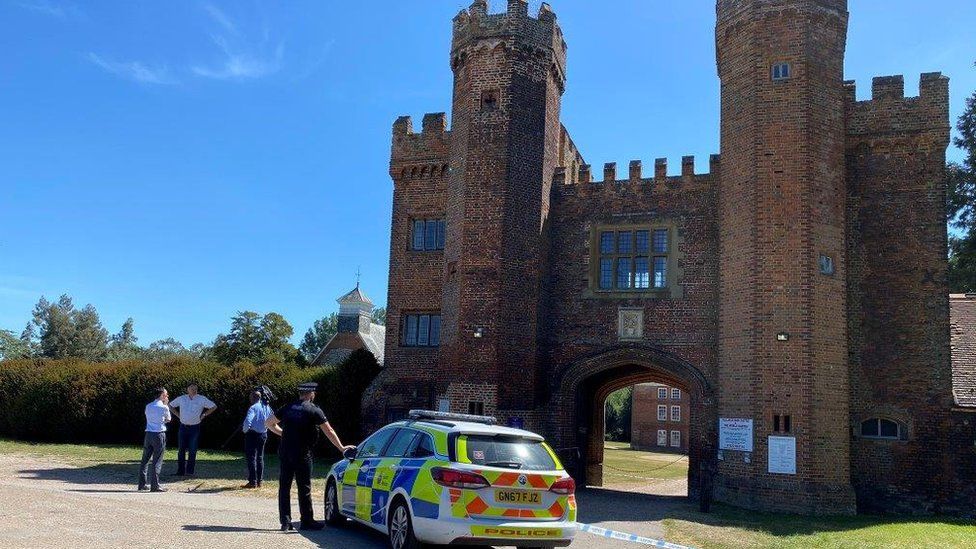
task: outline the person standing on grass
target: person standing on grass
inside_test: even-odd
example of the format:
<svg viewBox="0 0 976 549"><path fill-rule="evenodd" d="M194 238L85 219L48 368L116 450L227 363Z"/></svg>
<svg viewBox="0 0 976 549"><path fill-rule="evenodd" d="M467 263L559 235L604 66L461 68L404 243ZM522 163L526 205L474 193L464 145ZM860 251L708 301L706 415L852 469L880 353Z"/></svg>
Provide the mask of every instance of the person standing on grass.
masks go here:
<svg viewBox="0 0 976 549"><path fill-rule="evenodd" d="M168 393L165 388L159 388L155 390L156 399L145 407L146 426L144 441L144 449L141 461L138 488L141 491L149 489L153 492L165 492L166 490L160 487L159 480L166 444L166 424L171 421L171 414L168 406L169 400ZM152 468L150 471L150 457ZM147 479L150 483L147 488Z"/></svg>
<svg viewBox="0 0 976 549"><path fill-rule="evenodd" d="M294 530L291 519L291 487L293 480L297 481L298 495L302 530L321 530L324 525L314 520L311 494L312 450L317 440L319 431L323 432L336 448L343 452L353 446L344 446L330 424L321 408L314 404L317 387L315 382L301 384L298 388L300 397L297 401L283 406L274 412L266 423L269 430L282 438L279 447L280 468L278 502L279 506L279 517L282 531Z"/></svg>
<svg viewBox="0 0 976 549"><path fill-rule="evenodd" d="M217 408L216 404L206 397L198 393L198 386L192 382L186 389L187 393L179 397L170 403L170 408L180 421L180 426L178 438L178 455L177 476L194 475L195 471L195 464L200 434L202 420L214 412Z"/></svg>
<svg viewBox="0 0 976 549"><path fill-rule="evenodd" d="M244 420L242 429L245 439L245 455L248 471L248 482L241 488L250 489L261 487L263 479L264 461L264 452L268 434L267 421L273 412L263 399L263 394L256 390L251 393L250 400L252 404L248 411Z"/></svg>

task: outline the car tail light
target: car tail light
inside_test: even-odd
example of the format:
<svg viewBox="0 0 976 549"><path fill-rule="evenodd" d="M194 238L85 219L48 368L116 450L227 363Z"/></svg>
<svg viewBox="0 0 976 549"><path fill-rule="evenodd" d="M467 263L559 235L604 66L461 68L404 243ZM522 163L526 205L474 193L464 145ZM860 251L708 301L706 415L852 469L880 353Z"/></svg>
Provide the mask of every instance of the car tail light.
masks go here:
<svg viewBox="0 0 976 549"><path fill-rule="evenodd" d="M469 489L478 489L490 486L490 484L483 476L473 473L451 469L436 467L431 470L431 474L434 481L443 486L454 488Z"/></svg>
<svg viewBox="0 0 976 549"><path fill-rule="evenodd" d="M569 477L556 481L549 490L558 494L565 495L574 494L576 488L574 478Z"/></svg>

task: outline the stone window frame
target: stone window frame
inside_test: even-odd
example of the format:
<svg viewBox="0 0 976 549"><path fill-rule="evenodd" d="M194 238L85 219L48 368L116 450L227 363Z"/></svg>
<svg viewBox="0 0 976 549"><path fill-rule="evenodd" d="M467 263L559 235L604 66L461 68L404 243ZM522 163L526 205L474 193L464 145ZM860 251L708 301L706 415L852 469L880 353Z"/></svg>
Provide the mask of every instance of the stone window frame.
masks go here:
<svg viewBox="0 0 976 549"><path fill-rule="evenodd" d="M405 348L428 349L435 349L439 347L441 342L443 333L442 316L440 311L405 311L401 313L399 338L399 346ZM407 335L409 327L408 325L412 317L417 318L417 343L409 344ZM420 344L420 321L422 317L428 317L427 332L427 344ZM432 320L437 317L437 334L436 343L431 343L431 336L434 332L435 323Z"/></svg>
<svg viewBox="0 0 976 549"><path fill-rule="evenodd" d="M443 252L446 241L446 216L442 215L422 216L417 216L409 218L409 228L408 251L419 253ZM427 237L431 223L434 227L434 242L433 247L428 246ZM418 223L423 226L423 230L420 234L421 243L419 247L417 246L418 230Z"/></svg>
<svg viewBox="0 0 976 549"><path fill-rule="evenodd" d="M657 417L658 421L662 422L667 421L668 415L667 405L657 405ZM662 413L663 410L663 415Z"/></svg>
<svg viewBox="0 0 976 549"><path fill-rule="evenodd" d="M643 223L618 223L608 222L594 224L590 231L589 291L592 296L602 298L651 298L674 297L680 275L678 267L680 236L674 223L657 220ZM634 251L630 253L620 253L615 238L615 251L611 254L603 254L601 249L602 233L607 232L635 232L639 230L648 230L649 248L646 255L648 259L648 288L617 288L617 268L620 258L629 257L633 258L644 257L636 252L636 242L632 242ZM612 259L611 288L601 288L601 260L606 256ZM655 263L655 258L665 257L665 285L656 288L653 283ZM667 251L663 253L655 252L653 245L654 233L658 230L668 230ZM631 280L636 283L636 267L632 273Z"/></svg>
<svg viewBox="0 0 976 549"><path fill-rule="evenodd" d="M659 388L658 389L658 397L657 395L658 400L667 400L668 398L668 389L665 387L661 387Z"/></svg>

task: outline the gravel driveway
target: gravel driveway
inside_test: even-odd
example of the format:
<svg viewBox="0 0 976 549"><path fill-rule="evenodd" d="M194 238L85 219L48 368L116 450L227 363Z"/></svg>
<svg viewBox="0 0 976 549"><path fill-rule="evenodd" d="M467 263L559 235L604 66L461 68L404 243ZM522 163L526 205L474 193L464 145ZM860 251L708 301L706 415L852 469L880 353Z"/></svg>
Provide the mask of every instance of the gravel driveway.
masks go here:
<svg viewBox="0 0 976 549"><path fill-rule="evenodd" d="M312 533L282 533L278 531L276 502L269 498L181 491L175 487L163 495L134 491L135 465L130 478L112 470L74 467L45 458L6 454L0 456L0 548L70 547L75 548L113 547L193 547L197 549L218 548L317 547L349 549L386 547L384 537L368 528L355 525ZM660 521L673 507L685 505L677 498L602 490L585 490L578 493L581 521L658 539L663 533ZM580 533L572 548L638 548L643 546L596 537ZM656 487L656 491L680 494L685 481L669 481ZM316 517L322 517L321 501L316 497Z"/></svg>

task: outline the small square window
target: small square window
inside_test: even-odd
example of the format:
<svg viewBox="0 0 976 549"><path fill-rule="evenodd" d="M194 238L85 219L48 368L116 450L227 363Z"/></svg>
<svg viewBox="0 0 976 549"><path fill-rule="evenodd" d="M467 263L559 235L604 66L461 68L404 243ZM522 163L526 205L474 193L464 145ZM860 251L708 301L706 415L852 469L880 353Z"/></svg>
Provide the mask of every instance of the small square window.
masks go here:
<svg viewBox="0 0 976 549"><path fill-rule="evenodd" d="M680 400L681 398L681 390L674 387L671 391L671 398L675 400Z"/></svg>
<svg viewBox="0 0 976 549"><path fill-rule="evenodd" d="M664 400L668 398L668 392L667 388L658 388L658 399L663 400Z"/></svg>
<svg viewBox="0 0 976 549"><path fill-rule="evenodd" d="M775 81L787 80L787 79L791 78L791 67L789 63L775 63L772 68L772 79Z"/></svg>
<svg viewBox="0 0 976 549"><path fill-rule="evenodd" d="M484 415L484 403L479 401L468 401L468 413L474 415Z"/></svg>
<svg viewBox="0 0 976 549"><path fill-rule="evenodd" d="M482 92L482 110L489 111L494 110L498 107L500 91L492 89L490 90L486 90Z"/></svg>

